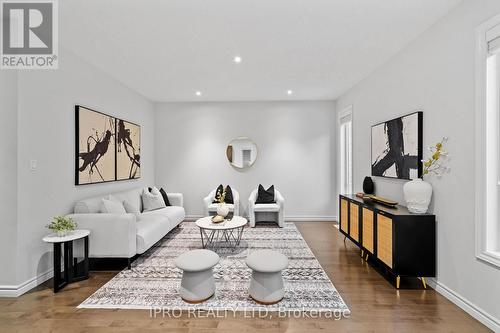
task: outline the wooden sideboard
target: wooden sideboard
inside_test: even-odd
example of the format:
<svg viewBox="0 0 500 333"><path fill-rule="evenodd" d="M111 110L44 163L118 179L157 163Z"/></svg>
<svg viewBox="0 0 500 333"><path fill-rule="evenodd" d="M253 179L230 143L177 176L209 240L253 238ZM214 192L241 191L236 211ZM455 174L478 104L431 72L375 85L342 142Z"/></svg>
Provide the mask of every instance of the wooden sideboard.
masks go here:
<svg viewBox="0 0 500 333"><path fill-rule="evenodd" d="M396 288L400 287L400 277L415 277L420 279L424 288L426 288L425 277L434 277L436 270L436 229L435 216L430 214L414 214L409 212L406 207L399 205L393 208L370 202L366 202L353 195L340 195L339 202L340 219L339 224L340 232L348 238L361 249L361 253L364 260L373 259L387 268L396 278Z"/></svg>

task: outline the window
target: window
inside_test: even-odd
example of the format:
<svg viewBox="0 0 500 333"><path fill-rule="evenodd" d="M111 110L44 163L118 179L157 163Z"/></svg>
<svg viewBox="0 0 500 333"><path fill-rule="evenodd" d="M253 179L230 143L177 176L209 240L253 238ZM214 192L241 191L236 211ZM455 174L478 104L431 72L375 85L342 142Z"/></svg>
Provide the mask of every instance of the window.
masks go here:
<svg viewBox="0 0 500 333"><path fill-rule="evenodd" d="M340 146L340 194L351 194L353 190L352 187L352 107L350 106L344 110L339 113L339 130L340 136L339 140Z"/></svg>
<svg viewBox="0 0 500 333"><path fill-rule="evenodd" d="M500 201L500 15L480 26L477 30L477 51L476 114L476 212L476 256L480 259L500 267L500 212L498 208Z"/></svg>

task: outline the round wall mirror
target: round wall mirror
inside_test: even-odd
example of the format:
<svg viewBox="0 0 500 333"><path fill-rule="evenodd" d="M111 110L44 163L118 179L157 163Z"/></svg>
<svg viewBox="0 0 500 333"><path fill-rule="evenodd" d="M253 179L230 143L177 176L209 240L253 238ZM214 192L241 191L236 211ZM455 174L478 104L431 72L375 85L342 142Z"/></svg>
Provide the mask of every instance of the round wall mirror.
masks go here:
<svg viewBox="0 0 500 333"><path fill-rule="evenodd" d="M228 145L226 149L226 156L231 165L236 168L241 169L246 169L250 167L254 164L257 157L257 146L252 140L247 137L238 137L240 138L233 139Z"/></svg>

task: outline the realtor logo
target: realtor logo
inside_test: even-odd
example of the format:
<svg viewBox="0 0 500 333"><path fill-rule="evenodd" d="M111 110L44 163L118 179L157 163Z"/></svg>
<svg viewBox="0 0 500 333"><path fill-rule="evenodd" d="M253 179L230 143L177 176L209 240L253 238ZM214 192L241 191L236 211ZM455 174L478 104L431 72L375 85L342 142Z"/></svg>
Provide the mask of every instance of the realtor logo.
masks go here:
<svg viewBox="0 0 500 333"><path fill-rule="evenodd" d="M29 2L12 0L0 0L1 10L1 59L0 68L5 69L56 69L58 65L57 50L57 0L30 0Z"/></svg>

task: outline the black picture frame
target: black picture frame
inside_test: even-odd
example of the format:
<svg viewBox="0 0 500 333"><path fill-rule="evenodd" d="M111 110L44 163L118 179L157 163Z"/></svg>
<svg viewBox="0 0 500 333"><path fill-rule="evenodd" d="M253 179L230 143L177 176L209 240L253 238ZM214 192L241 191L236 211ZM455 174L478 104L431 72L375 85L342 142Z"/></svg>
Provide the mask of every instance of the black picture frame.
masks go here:
<svg viewBox="0 0 500 333"><path fill-rule="evenodd" d="M410 180L415 178L399 176L394 177L385 175L379 173L374 170L373 155L374 157L373 134L373 129L378 126L383 125L396 120L415 115L417 115L417 129L416 133L417 137L416 139L417 145L417 154L414 158L416 159L417 168L417 178L421 178L423 174L423 167L422 163L423 153L423 111L419 110L414 112L413 112L388 120L377 123L371 126L370 140L370 152L371 150L370 163L371 175L374 177L380 177L394 179Z"/></svg>
<svg viewBox="0 0 500 333"><path fill-rule="evenodd" d="M80 186L107 183L121 181L134 180L142 178L139 172L139 176L135 178L130 178L118 179L117 175L118 173L117 166L117 141L116 137L117 125L119 121L123 121L130 124L137 126L139 129L139 137L141 137L141 126L133 122L119 118L113 116L96 110L86 106L80 105L75 105L74 109L75 113L75 143L74 176L74 180L75 186ZM113 119L114 124L113 133L112 132L114 146L112 151L114 163L114 175L113 179L108 180L104 180L92 182L86 182L84 183L80 182L80 144L79 140L80 136L80 114L82 108L88 111L94 112L103 116ZM139 139L139 146L141 143Z"/></svg>

